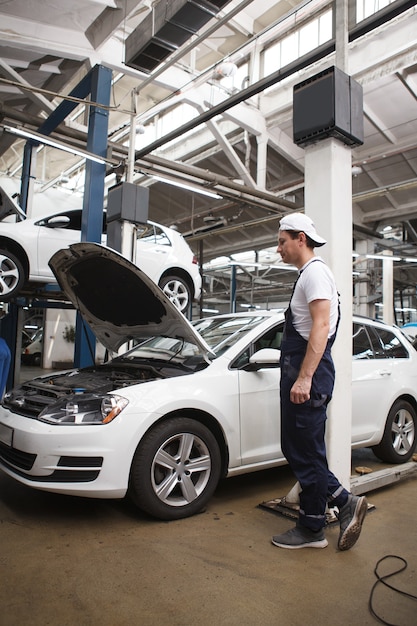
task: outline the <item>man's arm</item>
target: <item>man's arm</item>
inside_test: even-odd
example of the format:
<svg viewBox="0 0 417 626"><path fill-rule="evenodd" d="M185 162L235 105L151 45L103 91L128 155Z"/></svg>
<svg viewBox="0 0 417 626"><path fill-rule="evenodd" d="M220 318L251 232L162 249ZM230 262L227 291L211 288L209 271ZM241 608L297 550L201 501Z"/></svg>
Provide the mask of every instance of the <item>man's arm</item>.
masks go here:
<svg viewBox="0 0 417 626"><path fill-rule="evenodd" d="M313 376L319 364L325 350L328 338L330 323L330 301L321 299L312 301L309 305L310 314L312 319L312 327L308 341L306 353L300 369L298 377L293 386L290 393L290 401L296 404L300 404L309 400L312 381Z"/></svg>

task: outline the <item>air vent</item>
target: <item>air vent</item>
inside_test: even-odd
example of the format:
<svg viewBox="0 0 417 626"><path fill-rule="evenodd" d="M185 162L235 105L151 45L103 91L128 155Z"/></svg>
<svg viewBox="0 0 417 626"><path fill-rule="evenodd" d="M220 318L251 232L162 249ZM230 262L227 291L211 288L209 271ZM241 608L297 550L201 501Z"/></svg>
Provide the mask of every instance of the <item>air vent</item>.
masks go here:
<svg viewBox="0 0 417 626"><path fill-rule="evenodd" d="M230 0L172 0L168 1L162 0L156 4L154 9L129 36L126 41L125 54L126 58L125 63L129 66L147 73L151 72L159 65L172 53L182 46L191 36L197 32L225 6Z"/></svg>

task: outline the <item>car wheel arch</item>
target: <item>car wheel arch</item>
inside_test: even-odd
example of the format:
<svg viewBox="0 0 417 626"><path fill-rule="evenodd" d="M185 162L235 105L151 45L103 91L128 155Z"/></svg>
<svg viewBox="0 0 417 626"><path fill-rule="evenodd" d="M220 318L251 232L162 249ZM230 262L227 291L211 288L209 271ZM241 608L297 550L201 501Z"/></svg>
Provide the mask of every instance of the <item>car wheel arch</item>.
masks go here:
<svg viewBox="0 0 417 626"><path fill-rule="evenodd" d="M3 236L0 236L0 249L4 249L14 254L19 260L22 264L25 272L26 280L29 275L29 260L26 252L22 246L18 243L13 240Z"/></svg>
<svg viewBox="0 0 417 626"><path fill-rule="evenodd" d="M154 427L177 417L186 417L202 424L208 428L214 436L218 444L222 460L221 477L225 477L227 475L229 462L229 454L227 442L225 434L221 426L216 418L208 412L199 409L191 408L186 408L173 411L166 414L157 421L152 424L143 435L142 440ZM140 444L140 440L137 445L137 448Z"/></svg>
<svg viewBox="0 0 417 626"><path fill-rule="evenodd" d="M169 277L177 277L182 279L186 283L191 295L191 298L194 299L195 293L194 284L192 278L189 273L185 270L181 268L177 267L171 267L163 272L159 279L158 284L165 279Z"/></svg>

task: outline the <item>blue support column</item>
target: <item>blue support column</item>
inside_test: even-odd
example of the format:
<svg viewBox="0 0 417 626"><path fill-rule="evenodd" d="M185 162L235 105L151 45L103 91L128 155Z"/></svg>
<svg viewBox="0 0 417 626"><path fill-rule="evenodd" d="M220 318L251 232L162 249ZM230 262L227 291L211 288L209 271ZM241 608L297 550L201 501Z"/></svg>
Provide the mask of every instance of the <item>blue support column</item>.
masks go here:
<svg viewBox="0 0 417 626"><path fill-rule="evenodd" d="M23 211L27 214L28 204L31 192L32 184L35 178L36 154L36 147L40 144L37 144L31 140L30 140L25 143L24 151L20 194L20 205Z"/></svg>
<svg viewBox="0 0 417 626"><path fill-rule="evenodd" d="M87 241L100 243L103 223L104 188L106 168L105 164L101 164L87 160L86 165L81 237L82 241ZM87 146L87 151L106 158L107 150L108 126L108 110L97 107L90 107ZM74 363L76 367L83 367L94 364L95 356L95 337L91 330L83 321L81 317L77 312ZM108 106L110 102L112 72L107 68L96 66L91 73L91 97L93 101Z"/></svg>

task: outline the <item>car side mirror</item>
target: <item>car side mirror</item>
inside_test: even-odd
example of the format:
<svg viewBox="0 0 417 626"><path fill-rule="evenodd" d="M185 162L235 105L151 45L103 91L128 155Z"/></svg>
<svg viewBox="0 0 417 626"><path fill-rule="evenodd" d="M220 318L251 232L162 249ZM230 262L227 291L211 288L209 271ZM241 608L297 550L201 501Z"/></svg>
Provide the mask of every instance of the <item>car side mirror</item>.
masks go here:
<svg viewBox="0 0 417 626"><path fill-rule="evenodd" d="M45 222L44 226L48 228L64 228L68 226L70 222L70 218L67 216L55 216Z"/></svg>
<svg viewBox="0 0 417 626"><path fill-rule="evenodd" d="M242 368L243 370L248 371L257 371L261 369L268 368L275 368L279 367L280 362L281 354L280 350L272 348L262 348L256 352L251 356L247 365Z"/></svg>

